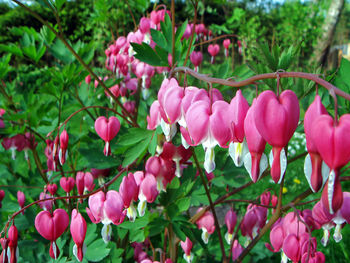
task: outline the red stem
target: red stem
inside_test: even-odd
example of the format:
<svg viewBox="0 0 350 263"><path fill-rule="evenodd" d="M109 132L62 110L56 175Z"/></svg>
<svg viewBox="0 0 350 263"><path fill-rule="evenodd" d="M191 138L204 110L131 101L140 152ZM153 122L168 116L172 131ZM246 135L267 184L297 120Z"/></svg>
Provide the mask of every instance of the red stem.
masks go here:
<svg viewBox="0 0 350 263"><path fill-rule="evenodd" d="M81 199L86 198L96 193L106 189L109 186L114 182L116 181L118 177L128 169L128 165L126 168L124 168L114 177L107 183L103 185L103 186L92 192L84 195L72 196L62 196L49 198L38 200L24 207L10 216L4 228L0 233L0 238L4 232L5 234L7 229L9 225L9 224L15 217L26 209L32 206L41 202L50 201L60 200L75 199Z"/></svg>
<svg viewBox="0 0 350 263"><path fill-rule="evenodd" d="M178 67L173 69L170 73L170 76L177 72L185 72L200 80L210 83L214 83L219 84L226 86L234 87L236 88L253 84L257 81L267 79L277 79L277 73L268 73L256 75L250 78L240 81L235 81L227 80L216 78L208 77L207 75L198 73L191 69L187 67ZM325 80L320 78L317 74L306 73L302 72L278 72L279 78L301 78L311 80L329 90L332 96L332 89L334 93L350 101L350 94L347 93L339 89L330 83Z"/></svg>

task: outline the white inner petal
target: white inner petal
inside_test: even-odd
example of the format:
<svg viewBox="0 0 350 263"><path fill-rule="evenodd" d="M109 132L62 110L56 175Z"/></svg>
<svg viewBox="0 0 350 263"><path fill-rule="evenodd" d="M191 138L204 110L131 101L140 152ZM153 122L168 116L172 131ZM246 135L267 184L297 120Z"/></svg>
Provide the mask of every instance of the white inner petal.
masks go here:
<svg viewBox="0 0 350 263"><path fill-rule="evenodd" d="M213 148L206 148L205 152L205 156L204 167L207 173L210 173L214 171L215 169L215 153Z"/></svg>

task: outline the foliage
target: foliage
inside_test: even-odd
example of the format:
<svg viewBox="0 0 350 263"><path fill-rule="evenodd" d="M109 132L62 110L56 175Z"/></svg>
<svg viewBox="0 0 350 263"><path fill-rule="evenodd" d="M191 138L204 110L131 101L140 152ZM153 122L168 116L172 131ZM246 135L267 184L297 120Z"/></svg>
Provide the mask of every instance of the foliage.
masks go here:
<svg viewBox="0 0 350 263"><path fill-rule="evenodd" d="M10 150L0 147L1 189L7 191L0 210L2 228L14 212L18 211L17 190L23 191L27 197L26 204L34 203L47 186L46 181L59 185L62 175L75 177L78 171L88 172L92 169L110 169L109 176L94 181L96 189L117 191L129 172L144 171L147 159L159 155L165 141L161 125L154 129L149 129L150 106L160 96L158 92L164 77L157 73L152 76L148 97L143 97L143 76L137 76L132 64L128 65L130 76L125 76L116 70L117 59L108 54L109 44L122 35L134 30L133 19L129 14L130 8L138 25L141 16L154 10L150 2L142 0L113 2L102 0L94 1L39 1L29 7L52 24L55 31L67 36L66 42L17 7L9 9L0 5L0 51L3 55L0 59L0 108L7 110L0 118L4 125L0 130L0 140L20 134L32 133L38 145L30 151L27 160L24 151L17 151L16 159L11 158ZM277 196L281 189L283 205L294 206L293 200L309 188L303 174L306 149L303 122L305 112L315 96L315 83L309 79L282 78L279 84L282 90L292 89L299 99L301 119L296 132L286 147L289 163L283 187L273 183L267 171L257 183L252 184L245 167L235 167L227 150L222 147L215 147L216 168L210 181L198 176L207 157L203 147L192 147L192 158L182 164L182 176L173 178L153 203L149 203L144 216L137 216L135 223L126 219L120 225L112 227L112 240L106 244L101 237L102 224L92 224L85 208L91 206L86 198L79 201L81 193L74 187L71 201L55 200L55 207L63 208L70 213L76 206L88 224L85 242L87 249L83 262L134 262L135 242L143 242L149 246L146 252L158 259L155 248L159 248L166 257L176 258L178 263L184 261L179 243L189 237L195 245L192 250L196 262L222 262L220 238L228 231L223 219L228 209L233 208L241 221L247 210L247 203L255 204L266 190ZM202 80L209 76L226 80L234 76L236 82L262 73L297 71L305 65L318 31L313 27L322 20L316 13L310 16L310 2L287 1L284 5L251 6L253 1L229 3L220 10L225 1L218 0L205 5L200 1L198 13L206 24L219 12L226 13L226 17L217 17L217 22L209 25L214 34L237 34L244 43L243 55L239 53L236 45L228 51L237 53L231 57L217 56L215 64L210 64L206 53L200 67L201 81L186 74L178 73L177 78L181 84L211 90L217 88L227 102L236 95L236 89L216 83L209 84ZM134 59L163 70L169 78L175 66L192 66L190 59L186 59L188 49L190 54L195 50L205 50L207 45L197 45L205 39L194 34L194 41L182 38L194 11L192 5L177 2L177 30L173 32L171 17L167 13L157 29L153 28L149 32L153 42L131 43ZM14 222L20 233L18 262L50 262L49 243L35 230L34 221L41 208L35 204L17 216ZM209 239L208 245L202 241L201 232L191 218L198 213L197 208L212 205L204 187L208 187L211 200L219 202L217 211L221 227ZM69 133L68 160L56 170L49 167L48 152L54 149L48 146L47 139L54 140L64 129ZM349 262L349 227L345 226L341 243L330 242L327 248L317 248L327 256L327 262ZM100 116L117 116L121 127L115 139L102 141L97 132L95 121ZM350 93L349 79L350 61L343 59L339 68L327 76L327 80L343 91ZM268 251L264 244L270 240L266 234L246 258L244 262L280 262L280 257ZM68 229L56 242L61 253L56 262L78 262L73 253L74 242ZM247 85L240 90L251 105L257 91L276 90L276 79L264 79ZM328 112L334 114L334 104L328 92L319 86L318 91ZM131 78L137 79L137 90L122 95L122 87ZM339 99L339 115L349 113L349 100ZM220 201L221 196L240 188L230 201ZM99 84L93 77L91 83L85 79L92 71L102 80ZM320 198L321 192L306 196L305 202ZM125 102L135 102L135 111L126 111ZM177 147L183 143L179 132L172 141ZM102 148L109 143L113 153L106 157ZM106 92L117 87L119 93L114 93L115 100ZM298 209L312 209L313 202L298 207ZM57 197L67 196L62 188L58 187ZM237 239L242 245L247 239L238 233ZM58 12L61 22L56 21L52 8ZM115 59L114 67L108 68L110 58ZM230 245L223 243L226 253L231 250ZM342 171L344 176L350 176L346 166ZM173 56L174 65L169 65L169 55ZM272 147L268 145L263 153L268 154ZM349 182L343 182L344 191L349 187ZM321 236L320 231L315 234L319 243ZM74 56L69 47L79 56ZM272 208L268 217L272 219Z"/></svg>

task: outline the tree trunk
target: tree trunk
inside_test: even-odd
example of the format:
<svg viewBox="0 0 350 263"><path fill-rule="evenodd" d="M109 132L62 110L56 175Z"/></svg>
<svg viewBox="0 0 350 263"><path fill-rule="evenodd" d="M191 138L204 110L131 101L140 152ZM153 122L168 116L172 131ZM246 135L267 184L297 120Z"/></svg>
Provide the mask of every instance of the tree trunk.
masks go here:
<svg viewBox="0 0 350 263"><path fill-rule="evenodd" d="M332 42L337 24L340 18L341 12L344 6L344 0L332 0L330 6L328 10L327 15L323 24L321 32L314 49L314 56L311 61L314 63L320 64L324 67L329 52L330 46Z"/></svg>

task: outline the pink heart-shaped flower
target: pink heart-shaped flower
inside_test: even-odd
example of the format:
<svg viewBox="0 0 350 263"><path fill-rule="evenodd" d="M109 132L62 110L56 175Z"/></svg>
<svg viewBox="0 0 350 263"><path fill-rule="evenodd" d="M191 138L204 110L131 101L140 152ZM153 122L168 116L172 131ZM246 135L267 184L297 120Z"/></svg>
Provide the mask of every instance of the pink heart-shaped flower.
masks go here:
<svg viewBox="0 0 350 263"><path fill-rule="evenodd" d="M337 125L335 127L334 122L332 117L328 115L322 115L313 122L313 126L311 132L311 138L322 158L329 167L334 170L339 169L345 165L350 161L350 138L349 134L350 128L350 114L344 114L339 120Z"/></svg>
<svg viewBox="0 0 350 263"><path fill-rule="evenodd" d="M257 99L255 114L255 123L258 130L262 137L271 145L277 147L282 147L286 146L298 125L300 109L298 99L294 92L290 90L286 90L277 97L275 93L271 91L265 91L261 93Z"/></svg>
<svg viewBox="0 0 350 263"><path fill-rule="evenodd" d="M74 178L70 177L66 178L67 177L62 177L60 180L60 185L66 193L69 193L74 188L75 182Z"/></svg>
<svg viewBox="0 0 350 263"><path fill-rule="evenodd" d="M117 134L118 133L120 128L120 124L119 120L115 117L113 116L108 119L104 116L100 116L95 122L95 129L97 133L104 141L108 142L112 140Z"/></svg>
<svg viewBox="0 0 350 263"><path fill-rule="evenodd" d="M208 46L208 51L211 56L215 56L219 53L220 47L218 44L212 44Z"/></svg>
<svg viewBox="0 0 350 263"><path fill-rule="evenodd" d="M61 236L68 226L69 224L69 217L66 211L62 209L57 209L51 214L50 212L46 211L42 211L36 216L35 221L35 227L39 233L41 235L46 239L51 241L55 241L57 238Z"/></svg>

